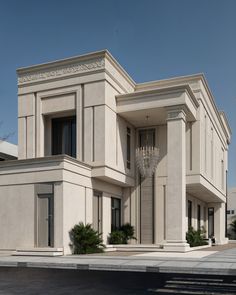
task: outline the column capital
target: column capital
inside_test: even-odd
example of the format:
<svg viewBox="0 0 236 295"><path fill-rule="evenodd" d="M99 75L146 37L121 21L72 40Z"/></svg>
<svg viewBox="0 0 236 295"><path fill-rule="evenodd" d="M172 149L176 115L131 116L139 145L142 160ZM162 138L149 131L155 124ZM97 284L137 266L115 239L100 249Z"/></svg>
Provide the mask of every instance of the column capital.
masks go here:
<svg viewBox="0 0 236 295"><path fill-rule="evenodd" d="M186 111L187 111L185 106L177 106L173 107L168 107L166 108L167 114L167 121L174 120L181 120L181 119L186 122Z"/></svg>

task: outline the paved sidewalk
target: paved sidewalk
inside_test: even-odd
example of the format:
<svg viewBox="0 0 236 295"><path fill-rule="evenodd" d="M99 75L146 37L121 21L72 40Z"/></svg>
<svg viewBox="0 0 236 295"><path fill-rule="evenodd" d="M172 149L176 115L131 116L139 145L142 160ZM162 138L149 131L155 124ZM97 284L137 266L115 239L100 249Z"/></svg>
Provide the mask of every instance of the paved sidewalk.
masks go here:
<svg viewBox="0 0 236 295"><path fill-rule="evenodd" d="M78 255L59 257L24 257L10 256L7 254L0 255L0 267L21 267L44 268L67 269L90 270L122 271L143 272L168 273L198 274L225 275L236 275L236 248L220 251L196 251L184 253L171 253L155 252L138 254L134 253L129 256L125 256L121 254L117 256L89 255Z"/></svg>

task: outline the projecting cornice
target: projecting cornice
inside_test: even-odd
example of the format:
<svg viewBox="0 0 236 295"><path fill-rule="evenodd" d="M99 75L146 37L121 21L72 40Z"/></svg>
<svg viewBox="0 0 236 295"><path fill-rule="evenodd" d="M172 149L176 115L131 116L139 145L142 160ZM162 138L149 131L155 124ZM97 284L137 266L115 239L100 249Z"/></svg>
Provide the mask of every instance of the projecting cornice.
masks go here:
<svg viewBox="0 0 236 295"><path fill-rule="evenodd" d="M196 98L195 97L193 92L191 88L188 84L184 84L180 85L153 89L140 91L136 91L131 93L125 94L121 94L116 96L117 100L124 101L132 100L133 99L138 98L142 98L146 96L152 96L156 94L167 94L172 93L178 91L186 91L189 95L190 98L192 102L196 108L199 107L199 104Z"/></svg>
<svg viewBox="0 0 236 295"><path fill-rule="evenodd" d="M70 76L90 73L102 71L107 71L107 63L110 62L112 66L134 89L135 83L132 79L127 73L120 65L110 53L108 50L99 51L66 59L64 59L55 61L47 63L23 68L19 68L17 71L18 79L18 85L21 86L33 83L41 82L46 81L50 81L54 79L70 77Z"/></svg>
<svg viewBox="0 0 236 295"><path fill-rule="evenodd" d="M141 91L137 91L132 93L125 94L121 94L116 96L117 106L117 111L120 115L125 114L136 111L152 109L164 108L181 106L185 106L187 110L187 120L192 121L196 121L197 108L200 106L190 87L187 83L186 85L181 85L154 89Z"/></svg>
<svg viewBox="0 0 236 295"><path fill-rule="evenodd" d="M25 69L20 69L17 71L18 75L18 85L25 84L29 83L29 82L49 80L54 78L70 76L70 75L80 73L87 73L103 69L105 69L105 58L95 58L88 61L70 61L69 63L65 63L65 61L45 65L41 65Z"/></svg>

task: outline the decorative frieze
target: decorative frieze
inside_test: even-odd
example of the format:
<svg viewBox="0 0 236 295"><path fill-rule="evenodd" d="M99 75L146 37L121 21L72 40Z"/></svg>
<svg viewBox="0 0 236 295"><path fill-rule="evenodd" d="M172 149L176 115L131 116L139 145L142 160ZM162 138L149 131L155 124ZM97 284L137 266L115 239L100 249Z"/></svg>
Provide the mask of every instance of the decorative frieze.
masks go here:
<svg viewBox="0 0 236 295"><path fill-rule="evenodd" d="M24 84L37 81L41 81L54 78L66 76L73 74L88 72L89 72L100 69L104 69L105 65L105 61L104 58L98 58L100 59L93 60L86 62L79 62L74 64L61 66L62 67L55 67L55 69L37 71L33 73L21 74L19 74L18 81L18 85Z"/></svg>

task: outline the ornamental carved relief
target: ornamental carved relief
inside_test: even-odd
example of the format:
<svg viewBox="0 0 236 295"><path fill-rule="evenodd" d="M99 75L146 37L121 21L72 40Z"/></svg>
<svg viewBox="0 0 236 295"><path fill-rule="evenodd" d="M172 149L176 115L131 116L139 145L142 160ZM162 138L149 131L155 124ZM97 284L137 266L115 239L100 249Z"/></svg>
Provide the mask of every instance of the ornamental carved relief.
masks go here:
<svg viewBox="0 0 236 295"><path fill-rule="evenodd" d="M52 70L39 71L31 74L27 74L19 75L18 80L18 84L22 84L36 81L40 81L53 78L70 75L76 73L81 73L93 71L95 70L104 68L105 64L105 62L104 58L100 58L89 62L83 63L78 63L60 67L56 68Z"/></svg>

